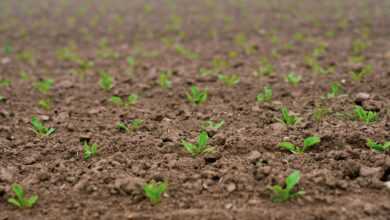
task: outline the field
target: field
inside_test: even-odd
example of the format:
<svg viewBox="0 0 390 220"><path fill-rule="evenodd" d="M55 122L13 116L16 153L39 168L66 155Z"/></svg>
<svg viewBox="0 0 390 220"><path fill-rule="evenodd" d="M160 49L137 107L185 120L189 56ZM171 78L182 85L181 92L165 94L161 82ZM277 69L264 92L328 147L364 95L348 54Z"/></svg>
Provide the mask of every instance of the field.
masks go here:
<svg viewBox="0 0 390 220"><path fill-rule="evenodd" d="M302 0L163 0L159 1L133 0L28 0L22 1L0 0L0 220L37 219L88 219L257 220L261 219L306 220L345 219L390 220L390 0L330 0L324 1Z"/></svg>

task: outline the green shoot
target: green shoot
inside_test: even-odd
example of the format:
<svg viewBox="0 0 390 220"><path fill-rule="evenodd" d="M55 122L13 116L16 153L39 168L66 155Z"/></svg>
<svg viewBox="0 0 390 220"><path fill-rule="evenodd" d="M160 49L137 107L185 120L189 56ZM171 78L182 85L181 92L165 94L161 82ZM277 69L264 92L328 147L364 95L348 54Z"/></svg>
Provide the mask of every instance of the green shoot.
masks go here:
<svg viewBox="0 0 390 220"><path fill-rule="evenodd" d="M39 107L45 110L50 110L51 107L51 103L50 99L41 99L40 101L39 99L38 105Z"/></svg>
<svg viewBox="0 0 390 220"><path fill-rule="evenodd" d="M20 74L20 79L24 81L25 81L29 80L29 76L27 72L25 71L21 71Z"/></svg>
<svg viewBox="0 0 390 220"><path fill-rule="evenodd" d="M109 74L107 72L101 71L100 76L99 84L102 89L106 91L108 91L112 89L113 85L113 77Z"/></svg>
<svg viewBox="0 0 390 220"><path fill-rule="evenodd" d="M2 86L6 87L11 85L11 80L5 79L0 79L0 86Z"/></svg>
<svg viewBox="0 0 390 220"><path fill-rule="evenodd" d="M273 74L274 70L274 68L272 64L265 58L264 58L260 60L260 67L255 73L256 76L262 75L265 76L269 76Z"/></svg>
<svg viewBox="0 0 390 220"><path fill-rule="evenodd" d="M126 104L129 105L133 105L137 103L139 98L140 97L136 94L132 94L128 96Z"/></svg>
<svg viewBox="0 0 390 220"><path fill-rule="evenodd" d="M166 192L167 188L167 183L165 182L159 182L151 181L151 182L147 184L143 187L145 195L149 200L152 204L158 204L161 200L161 196Z"/></svg>
<svg viewBox="0 0 390 220"><path fill-rule="evenodd" d="M268 102L272 100L273 95L273 91L271 87L269 86L265 86L262 93L261 91L256 97L256 101L259 102Z"/></svg>
<svg viewBox="0 0 390 220"><path fill-rule="evenodd" d="M118 122L116 126L117 129L122 132L128 132L129 130L128 126L123 122Z"/></svg>
<svg viewBox="0 0 390 220"><path fill-rule="evenodd" d="M178 52L178 53L186 58L191 60L195 60L199 58L199 55L196 53L187 48L186 49L183 45L179 44L175 44L174 49L175 47L176 52Z"/></svg>
<svg viewBox="0 0 390 220"><path fill-rule="evenodd" d="M285 185L284 189L283 187L279 185L275 185L270 189L272 189L274 194L272 197L272 201L276 203L283 202L304 194L304 191L300 191L296 192L293 191L294 187L299 183L300 179L301 176L300 171L293 171L285 180Z"/></svg>
<svg viewBox="0 0 390 220"><path fill-rule="evenodd" d="M319 106L317 107L313 110L313 115L312 115L314 119L316 122L320 122L322 121L324 117L328 116L331 112L330 108L324 107Z"/></svg>
<svg viewBox="0 0 390 220"><path fill-rule="evenodd" d="M309 149L315 145L319 144L321 140L320 141L320 137L315 136L311 136L304 139L303 147L298 147L293 144L289 142L282 142L278 144L278 147L285 149L295 154L302 154Z"/></svg>
<svg viewBox="0 0 390 220"><path fill-rule="evenodd" d="M205 130L209 129L216 130L217 130L223 126L225 122L224 121L224 120L219 121L221 122L214 122L210 120L209 120L205 122L204 122L202 126L201 127Z"/></svg>
<svg viewBox="0 0 390 220"><path fill-rule="evenodd" d="M158 80L160 87L161 87L165 89L171 88L172 86L172 81L170 79L172 74L171 71L164 71L160 73L159 78L159 82Z"/></svg>
<svg viewBox="0 0 390 220"><path fill-rule="evenodd" d="M46 79L48 80L41 80L38 82L37 82L35 86L38 91L45 94L49 92L49 91L52 87L54 83L54 81L50 79Z"/></svg>
<svg viewBox="0 0 390 220"><path fill-rule="evenodd" d="M290 72L286 77L287 82L294 86L297 86L300 82L302 78L301 76L294 74L296 73Z"/></svg>
<svg viewBox="0 0 390 220"><path fill-rule="evenodd" d="M38 200L38 196L36 195L34 195L29 198L28 199L25 195L25 193L21 185L15 183L13 184L12 184L11 188L15 195L15 197L12 197L8 199L8 203L9 203L19 208L30 208L34 206L37 202Z"/></svg>
<svg viewBox="0 0 390 220"><path fill-rule="evenodd" d="M204 103L207 99L208 95L207 90L201 91L203 90L198 89L198 87L194 86L192 86L189 93L188 91L186 94L186 96L189 102L194 104L196 105Z"/></svg>
<svg viewBox="0 0 390 220"><path fill-rule="evenodd" d="M366 65L362 68L359 69L352 72L352 79L356 81L362 81L366 76L371 74L373 71L373 66L369 64L367 65Z"/></svg>
<svg viewBox="0 0 390 220"><path fill-rule="evenodd" d="M368 124L369 123L376 122L378 118L378 117L377 113L372 111L368 111L364 110L364 108L360 106L355 106L354 112L357 119L364 122Z"/></svg>
<svg viewBox="0 0 390 220"><path fill-rule="evenodd" d="M33 127L34 132L38 135L44 136L48 136L52 134L55 130L55 128L46 128L43 124L37 117L33 116L31 122L31 123Z"/></svg>
<svg viewBox="0 0 390 220"><path fill-rule="evenodd" d="M83 156L84 160L88 160L92 157L97 155L97 150L98 146L95 144L89 145L86 141L83 146Z"/></svg>
<svg viewBox="0 0 390 220"><path fill-rule="evenodd" d="M380 152L384 152L390 150L390 141L387 141L382 144L378 143L371 139L367 139L367 143L366 143L369 148L375 151Z"/></svg>
<svg viewBox="0 0 390 220"><path fill-rule="evenodd" d="M360 39L357 39L352 42L352 53L355 55L360 55L365 51L368 46L368 43Z"/></svg>
<svg viewBox="0 0 390 220"><path fill-rule="evenodd" d="M331 90L327 93L326 97L328 98L332 98L336 97L340 94L342 93L342 88L340 84L336 83L332 83L330 89Z"/></svg>
<svg viewBox="0 0 390 220"><path fill-rule="evenodd" d="M118 96L112 96L110 99L110 103L111 101L114 105L121 106L124 104L122 98Z"/></svg>
<svg viewBox="0 0 390 220"><path fill-rule="evenodd" d="M138 101L138 95L134 94L132 94L128 96L126 101L125 101L119 96L112 96L109 101L115 105L120 106L130 106L136 104Z"/></svg>
<svg viewBox="0 0 390 220"><path fill-rule="evenodd" d="M142 125L143 125L144 121L140 119L136 119L132 120L130 124L132 129L135 130L139 129Z"/></svg>
<svg viewBox="0 0 390 220"><path fill-rule="evenodd" d="M233 86L239 83L240 81L240 77L237 75L225 75L221 74L218 76L219 80L220 80L228 86Z"/></svg>
<svg viewBox="0 0 390 220"><path fill-rule="evenodd" d="M202 131L198 137L198 142L195 144L190 143L184 140L182 140L182 144L187 152L188 152L193 156L197 156L201 154L213 153L214 152L214 148L208 146L208 139L209 139L208 135L206 131Z"/></svg>
<svg viewBox="0 0 390 220"><path fill-rule="evenodd" d="M290 115L288 108L285 108L285 107L281 109L282 117L283 118L279 121L281 121L287 125L295 125L299 120L299 118L298 117L294 115Z"/></svg>
<svg viewBox="0 0 390 220"><path fill-rule="evenodd" d="M5 55L9 55L13 52L13 48L10 42L6 42L4 46L3 47L3 51Z"/></svg>

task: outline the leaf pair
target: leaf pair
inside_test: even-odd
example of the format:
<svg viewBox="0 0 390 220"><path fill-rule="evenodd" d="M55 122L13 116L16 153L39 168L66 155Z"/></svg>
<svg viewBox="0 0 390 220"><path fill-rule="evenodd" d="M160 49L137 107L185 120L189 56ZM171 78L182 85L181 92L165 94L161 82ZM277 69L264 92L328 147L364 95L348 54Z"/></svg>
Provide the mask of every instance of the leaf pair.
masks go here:
<svg viewBox="0 0 390 220"><path fill-rule="evenodd" d="M83 146L83 156L84 160L87 160L96 155L97 155L97 148L98 148L97 144L95 144L89 145L89 144L85 142Z"/></svg>
<svg viewBox="0 0 390 220"><path fill-rule="evenodd" d="M281 121L287 125L295 125L299 120L299 118L298 117L294 115L290 115L288 108L283 108L281 109L282 117Z"/></svg>
<svg viewBox="0 0 390 220"><path fill-rule="evenodd" d="M136 94L132 94L128 96L126 101L124 101L121 97L117 96L112 96L110 99L111 102L116 105L121 106L130 106L136 104L138 102L139 96Z"/></svg>
<svg viewBox="0 0 390 220"><path fill-rule="evenodd" d="M100 77L99 84L102 89L106 91L108 91L112 89L113 85L113 77L111 75L104 71L100 72Z"/></svg>
<svg viewBox="0 0 390 220"><path fill-rule="evenodd" d="M294 86L297 86L300 82L302 78L301 76L294 74L296 73L290 72L286 77L287 82Z"/></svg>
<svg viewBox="0 0 390 220"><path fill-rule="evenodd" d="M256 97L256 101L259 102L268 102L272 100L273 92L272 88L270 86L266 86L265 88L264 86L263 92L259 93Z"/></svg>
<svg viewBox="0 0 390 220"><path fill-rule="evenodd" d="M188 101L196 105L204 103L207 99L208 95L207 90L201 91L198 87L194 86L192 86L189 93L186 94Z"/></svg>
<svg viewBox="0 0 390 220"><path fill-rule="evenodd" d="M188 152L193 156L197 156L201 154L212 153L214 152L214 148L208 146L208 139L209 139L208 135L206 131L202 131L198 137L198 140L196 144L193 144L188 142L184 140L182 140L182 144L187 152Z"/></svg>
<svg viewBox="0 0 390 220"><path fill-rule="evenodd" d="M315 145L319 144L321 142L320 137L314 136L309 137L304 139L303 147L298 147L293 144L289 142L282 142L278 144L279 147L290 151L291 152L295 154L301 154L303 153Z"/></svg>
<svg viewBox="0 0 390 220"><path fill-rule="evenodd" d="M240 77L237 75L226 75L220 74L218 77L222 82L228 86L233 86L239 83L240 81Z"/></svg>
<svg viewBox="0 0 390 220"><path fill-rule="evenodd" d="M380 152L384 152L390 150L390 141L387 141L382 144L378 143L371 139L367 139L367 143L366 143L369 148L375 151Z"/></svg>
<svg viewBox="0 0 390 220"><path fill-rule="evenodd" d="M26 198L25 193L21 185L14 183L16 184L12 184L11 188L15 195L15 197L9 198L8 201L11 204L16 206L20 208L26 208L24 207L30 208L35 205L38 200L38 196L34 195L29 198Z"/></svg>
<svg viewBox="0 0 390 220"><path fill-rule="evenodd" d="M357 119L366 123L371 123L377 121L378 117L377 113L372 111L368 111L364 110L364 108L360 106L356 106L354 110L355 114Z"/></svg>
<svg viewBox="0 0 390 220"><path fill-rule="evenodd" d="M206 121L202 126L202 128L206 130L207 129L217 130L223 126L225 122L224 121L224 120L219 121L221 122L214 122L210 120Z"/></svg>
<svg viewBox="0 0 390 220"><path fill-rule="evenodd" d="M272 201L275 202L279 203L280 202L284 202L288 200L304 194L304 191L300 191L296 192L293 191L294 187L299 183L300 179L301 176L300 171L293 171L285 180L285 185L284 189L283 187L279 185L275 185L271 188L274 194L272 197Z"/></svg>
<svg viewBox="0 0 390 220"><path fill-rule="evenodd" d="M45 136L49 136L51 134L55 131L55 128L46 128L43 124L37 117L33 116L31 122L31 123L33 127L34 132L39 135Z"/></svg>
<svg viewBox="0 0 390 220"><path fill-rule="evenodd" d="M166 192L168 184L165 182L159 182L151 181L151 182L145 185L143 189L144 189L145 196L149 199L152 204L156 204L160 202L162 194Z"/></svg>

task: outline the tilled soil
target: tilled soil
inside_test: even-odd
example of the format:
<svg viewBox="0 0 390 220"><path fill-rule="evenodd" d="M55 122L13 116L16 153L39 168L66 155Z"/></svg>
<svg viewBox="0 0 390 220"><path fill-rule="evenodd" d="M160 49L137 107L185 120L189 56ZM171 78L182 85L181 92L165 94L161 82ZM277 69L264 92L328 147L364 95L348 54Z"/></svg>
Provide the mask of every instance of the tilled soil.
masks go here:
<svg viewBox="0 0 390 220"><path fill-rule="evenodd" d="M0 2L0 43L12 43L13 52L0 54L0 80L11 80L10 85L0 84L0 95L6 98L0 104L0 220L29 219L236 219L390 219L390 154L374 152L366 146L366 139L370 138L382 143L390 139L390 27L390 3L384 0L276 1L192 1L188 0L164 1L119 0L79 1L32 0L23 2L4 0ZM225 124L218 130L208 130L211 145L216 153L193 157L180 145L183 139L195 142L203 123L210 119L216 121L224 120ZM305 191L304 195L283 203L272 203L270 186L282 183L294 169L303 173L298 188ZM36 194L40 197L37 205L30 209L19 209L6 202L13 194L10 189L11 183L20 183L29 195ZM204 76L199 74L200 68L211 68L215 56L229 61L222 73L240 75L240 83L230 87L222 83L215 74ZM277 147L278 143L287 140L298 145L311 134L321 137L321 143L304 154L293 154ZM152 205L143 194L142 186L152 180L168 182L168 189L160 204ZM317 74L305 64L305 57L312 53L320 41L329 45L319 61L323 67L333 67L334 73ZM58 51L65 47L74 48L79 56L94 63L93 67L81 72L77 63L58 58ZM186 93L192 84L208 91L208 100L197 107L187 102ZM353 117L353 109L357 104L378 113L379 121L367 125ZM33 131L30 122L32 116L37 116L49 127L57 128L50 137L39 137ZM369 45L363 53L364 61L351 63L351 46L356 39L363 39ZM109 99L114 95L125 98L130 94L139 94L139 100L135 105L126 107L115 106ZM199 54L199 59L188 59L163 42L172 40ZM115 78L112 91L103 91L99 85L99 71L107 71ZM139 129L124 133L115 128L118 122L128 122L134 119L141 119L145 122ZM256 76L260 58L267 58L275 66L272 76ZM280 122L282 106L300 117L300 122L294 126L287 126ZM82 145L84 141L98 144L98 155L88 160L82 160ZM165 70L172 70L172 89L163 89L158 85L159 73ZM358 81L351 79L351 72L362 68L367 64L373 65L373 73ZM256 102L256 95L267 85L273 88L273 100L266 103ZM34 88L39 79L54 79L53 88L45 95ZM253 51L248 54L233 41L238 33L245 34ZM333 82L341 83L344 93L332 99L324 98ZM292 70L303 77L298 87L288 84L284 78ZM169 28L171 15L182 18L180 33ZM39 100L50 98L52 107L47 111L38 106ZM131 70L127 62L128 55L135 58L136 64ZM102 50L102 38L107 41L106 56ZM319 109L325 109L327 113L316 118ZM297 33L306 37L300 41ZM23 70L28 78L20 75Z"/></svg>

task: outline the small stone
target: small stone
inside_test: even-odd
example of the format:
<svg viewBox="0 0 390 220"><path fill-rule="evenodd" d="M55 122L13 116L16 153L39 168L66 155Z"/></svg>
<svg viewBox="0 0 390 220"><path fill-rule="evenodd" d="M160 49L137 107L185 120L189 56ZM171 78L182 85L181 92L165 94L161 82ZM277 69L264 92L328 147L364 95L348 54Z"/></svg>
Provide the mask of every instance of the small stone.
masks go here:
<svg viewBox="0 0 390 220"><path fill-rule="evenodd" d="M232 192L236 190L236 185L233 183L229 183L226 187L227 191L231 193Z"/></svg>
<svg viewBox="0 0 390 220"><path fill-rule="evenodd" d="M390 181L388 181L384 183L385 187L389 190L390 190Z"/></svg>
<svg viewBox="0 0 390 220"><path fill-rule="evenodd" d="M368 100L370 98L370 94L362 92L358 93L356 95L356 100L361 100L359 101Z"/></svg>
<svg viewBox="0 0 390 220"><path fill-rule="evenodd" d="M225 209L230 209L234 206L233 205L232 203L228 203L224 205Z"/></svg>

